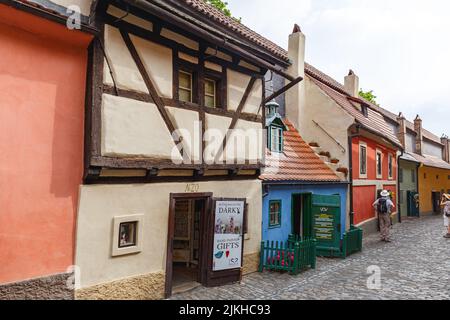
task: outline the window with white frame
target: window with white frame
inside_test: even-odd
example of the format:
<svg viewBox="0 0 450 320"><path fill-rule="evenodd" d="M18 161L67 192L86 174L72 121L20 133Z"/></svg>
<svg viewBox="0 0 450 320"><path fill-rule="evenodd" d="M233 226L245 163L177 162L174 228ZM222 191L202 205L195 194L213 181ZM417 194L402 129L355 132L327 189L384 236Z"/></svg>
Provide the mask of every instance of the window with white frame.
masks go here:
<svg viewBox="0 0 450 320"><path fill-rule="evenodd" d="M142 235L144 215L131 215L127 216L114 217L113 222L113 230L112 253L113 257L126 255L138 253L142 251Z"/></svg>
<svg viewBox="0 0 450 320"><path fill-rule="evenodd" d="M390 154L388 156L388 175L389 179L393 179L393 156L394 155Z"/></svg>
<svg viewBox="0 0 450 320"><path fill-rule="evenodd" d="M359 150L359 160L360 174L360 178L367 178L367 145L364 143L360 143Z"/></svg>
<svg viewBox="0 0 450 320"><path fill-rule="evenodd" d="M383 155L382 151L381 151L377 149L376 152L376 175L377 179L381 179L382 177L382 161Z"/></svg>
<svg viewBox="0 0 450 320"><path fill-rule="evenodd" d="M279 127L273 125L269 127L270 129L270 135L269 146L271 151L280 153L283 152L283 129Z"/></svg>

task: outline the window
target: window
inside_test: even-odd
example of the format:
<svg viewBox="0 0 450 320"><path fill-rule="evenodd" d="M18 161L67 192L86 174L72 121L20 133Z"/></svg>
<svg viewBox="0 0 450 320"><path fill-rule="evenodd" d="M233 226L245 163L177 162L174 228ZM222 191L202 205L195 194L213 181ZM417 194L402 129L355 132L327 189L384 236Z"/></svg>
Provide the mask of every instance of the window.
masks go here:
<svg viewBox="0 0 450 320"><path fill-rule="evenodd" d="M283 129L279 127L275 126L270 126L269 128L270 132L269 147L272 152L276 152L280 153L283 152Z"/></svg>
<svg viewBox="0 0 450 320"><path fill-rule="evenodd" d="M281 200L277 200L273 201L270 201L269 206L269 226L270 228L277 227L281 226Z"/></svg>
<svg viewBox="0 0 450 320"><path fill-rule="evenodd" d="M217 84L215 80L207 79L205 79L205 106L213 108L217 107L217 99L216 92Z"/></svg>
<svg viewBox="0 0 450 320"><path fill-rule="evenodd" d="M403 170L401 167L399 170L399 182L402 183L403 183Z"/></svg>
<svg viewBox="0 0 450 320"><path fill-rule="evenodd" d="M381 151L377 150L376 153L376 175L378 179L381 179L382 177L382 159L383 155Z"/></svg>
<svg viewBox="0 0 450 320"><path fill-rule="evenodd" d="M137 222L125 222L127 223L122 223L120 224L119 233L119 248L124 248L134 246L136 245L136 236Z"/></svg>
<svg viewBox="0 0 450 320"><path fill-rule="evenodd" d="M132 215L128 216L116 217L114 219L114 223L112 247L112 257L138 253L142 251L142 235L144 215Z"/></svg>
<svg viewBox="0 0 450 320"><path fill-rule="evenodd" d="M363 177L367 177L367 145L365 144L360 144L360 176Z"/></svg>
<svg viewBox="0 0 450 320"><path fill-rule="evenodd" d="M193 101L193 77L192 73L190 73L183 71L179 71L179 100L184 102L188 102L192 103Z"/></svg>
<svg viewBox="0 0 450 320"><path fill-rule="evenodd" d="M390 154L388 156L388 175L389 179L393 179L393 156L394 155Z"/></svg>

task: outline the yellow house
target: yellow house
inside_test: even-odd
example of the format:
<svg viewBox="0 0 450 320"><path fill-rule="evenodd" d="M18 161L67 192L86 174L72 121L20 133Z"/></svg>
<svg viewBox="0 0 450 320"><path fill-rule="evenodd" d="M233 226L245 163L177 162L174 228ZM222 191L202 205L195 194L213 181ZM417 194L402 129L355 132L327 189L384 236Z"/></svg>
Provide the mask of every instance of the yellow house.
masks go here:
<svg viewBox="0 0 450 320"><path fill-rule="evenodd" d="M422 164L419 168L418 178L419 186L420 208L420 214L440 213L440 208L439 203L442 193L450 193L450 164L448 169L427 166Z"/></svg>

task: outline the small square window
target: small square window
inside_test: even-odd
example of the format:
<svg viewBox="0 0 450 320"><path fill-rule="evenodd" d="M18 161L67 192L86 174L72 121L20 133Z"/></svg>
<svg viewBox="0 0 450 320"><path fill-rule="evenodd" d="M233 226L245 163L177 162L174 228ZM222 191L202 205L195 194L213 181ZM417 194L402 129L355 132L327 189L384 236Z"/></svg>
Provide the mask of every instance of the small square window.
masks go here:
<svg viewBox="0 0 450 320"><path fill-rule="evenodd" d="M273 201L270 201L269 206L269 226L270 228L277 227L281 226L281 200L277 200Z"/></svg>
<svg viewBox="0 0 450 320"><path fill-rule="evenodd" d="M143 227L144 215L131 215L129 216L114 217L113 222L113 226L112 257L125 255L138 253L142 251Z"/></svg>
<svg viewBox="0 0 450 320"><path fill-rule="evenodd" d="M137 222L128 222L124 223L121 223L119 229L119 248L124 248L133 246L137 245L136 244Z"/></svg>

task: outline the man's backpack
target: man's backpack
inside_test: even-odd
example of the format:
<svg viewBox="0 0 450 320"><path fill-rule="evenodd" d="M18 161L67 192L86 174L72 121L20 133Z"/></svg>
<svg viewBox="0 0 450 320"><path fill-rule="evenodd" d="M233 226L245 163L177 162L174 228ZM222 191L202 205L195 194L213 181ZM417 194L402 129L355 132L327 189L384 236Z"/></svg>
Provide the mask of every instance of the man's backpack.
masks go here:
<svg viewBox="0 0 450 320"><path fill-rule="evenodd" d="M383 198L381 198L380 200L379 198L377 210L379 214L387 214L388 212L388 208L387 199Z"/></svg>

